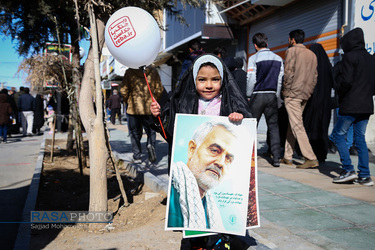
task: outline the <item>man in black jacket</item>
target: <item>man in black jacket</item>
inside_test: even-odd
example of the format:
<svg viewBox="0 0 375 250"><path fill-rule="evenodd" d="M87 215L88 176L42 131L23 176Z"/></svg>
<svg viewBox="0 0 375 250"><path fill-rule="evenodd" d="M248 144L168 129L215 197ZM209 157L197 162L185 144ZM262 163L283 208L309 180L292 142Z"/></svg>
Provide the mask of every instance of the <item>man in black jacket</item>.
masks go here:
<svg viewBox="0 0 375 250"><path fill-rule="evenodd" d="M113 92L113 94L109 97L108 102L108 107L111 113L111 122L114 126L115 124L116 118L116 114L117 114L119 121L120 125L121 123L121 101L122 103L121 97L118 93L118 90L114 89Z"/></svg>
<svg viewBox="0 0 375 250"><path fill-rule="evenodd" d="M30 90L29 88L25 88L24 90L24 94L23 94L19 97L17 105L20 112L21 112L22 126L22 130L23 136L29 135L30 137L32 134L33 123L34 117L34 97L29 94Z"/></svg>
<svg viewBox="0 0 375 250"><path fill-rule="evenodd" d="M333 183L340 183L354 181L354 183L369 186L375 185L370 176L368 149L365 139L366 129L370 115L374 113L373 95L375 95L375 58L369 54L365 48L364 35L361 28L355 28L342 37L340 41L341 47L345 53L341 62L341 69L336 79L339 102L339 116L332 133L332 136L339 152L343 170L340 176L333 178ZM358 172L356 174L350 158L349 150L347 148L345 139L349 128L353 123L354 129L354 136L355 146L358 152Z"/></svg>

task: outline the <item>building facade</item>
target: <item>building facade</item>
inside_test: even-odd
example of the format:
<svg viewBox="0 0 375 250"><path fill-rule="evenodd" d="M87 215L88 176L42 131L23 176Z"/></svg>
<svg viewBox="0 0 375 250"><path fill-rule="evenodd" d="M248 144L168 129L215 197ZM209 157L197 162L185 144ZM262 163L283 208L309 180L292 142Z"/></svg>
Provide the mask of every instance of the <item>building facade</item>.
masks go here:
<svg viewBox="0 0 375 250"><path fill-rule="evenodd" d="M225 46L232 57L241 57L246 63L248 57L256 52L252 44L252 36L259 31L267 34L269 41L269 48L274 52L285 58L285 52L288 48L288 38L290 30L301 29L305 30L305 44L308 48L312 43L320 43L326 51L333 65L342 58L339 42L340 37L355 27L360 27L364 30L366 46L369 53L373 54L375 46L375 1L371 0L273 0L241 0L239 1L224 1L224 6L217 6L208 1L203 9L185 9L183 13L189 26L182 25L166 14L164 18L164 23L167 30L164 35L164 41L161 54L171 56L164 66L170 76L170 84L172 88L176 84L182 62L187 53L187 43L193 39L199 39L203 45L203 49L207 52L211 52L218 46ZM366 141L375 142L375 118L371 115L366 136Z"/></svg>
<svg viewBox="0 0 375 250"><path fill-rule="evenodd" d="M177 83L183 60L188 54L188 42L194 39L200 40L205 52L212 53L216 47L222 46L226 48L229 56L242 58L244 62L244 69L246 69L247 58L256 52L252 44L252 36L259 31L267 34L269 41L269 48L283 58L288 47L288 38L290 30L301 29L305 31L305 43L307 47L314 43L320 43L326 51L333 65L342 58L339 42L340 37L353 28L360 27L365 31L366 49L373 55L375 46L375 1L370 0L247 0L223 1L223 5L217 5L209 0L200 8L183 7L178 0L177 9L182 10L182 15L186 20L186 24L182 24L173 17L164 12L160 16L162 20L158 20L164 27L162 34L162 43L159 54L154 63L158 68L163 84L168 92L173 90ZM127 67L116 66L116 61L108 54L107 62L102 62L102 67L105 67L107 73L105 78L115 84L120 80ZM368 141L375 141L375 123L372 115L369 122L367 138Z"/></svg>

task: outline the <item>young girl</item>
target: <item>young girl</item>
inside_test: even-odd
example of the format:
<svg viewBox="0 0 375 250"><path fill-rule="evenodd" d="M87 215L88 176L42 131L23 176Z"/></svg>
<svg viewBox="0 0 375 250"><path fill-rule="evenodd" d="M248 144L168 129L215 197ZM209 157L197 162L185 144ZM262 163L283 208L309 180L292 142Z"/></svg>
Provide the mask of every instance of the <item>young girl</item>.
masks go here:
<svg viewBox="0 0 375 250"><path fill-rule="evenodd" d="M155 101L150 106L151 113L156 117L160 115L163 121L168 143L172 143L172 139L174 126L174 121L176 113L227 116L233 122L239 122L244 118L252 118L247 102L240 91L233 77L229 72L229 70L221 60L216 56L212 54L204 54L196 59L192 65L185 73L169 100L161 110L160 104Z"/></svg>
<svg viewBox="0 0 375 250"><path fill-rule="evenodd" d="M50 129L49 134L52 134L53 132L53 124L55 113L52 106L49 105L47 108L47 112L48 112L46 116L44 117L47 119L48 125Z"/></svg>
<svg viewBox="0 0 375 250"><path fill-rule="evenodd" d="M150 106L151 113L156 117L160 115L164 126L169 146L169 163L170 161L170 154L172 146L174 125L176 113L208 115L228 116L229 120L233 122L239 122L244 118L251 118L252 116L244 96L240 91L236 82L223 62L217 56L210 54L204 54L196 59L190 68L185 72L168 102L162 107L155 101ZM215 244L220 240L224 243L229 243L229 236L220 234L214 236L194 238L183 240L181 244L187 244L196 247L209 247L213 249ZM155 121L155 126L159 127L157 131L161 132L159 125Z"/></svg>

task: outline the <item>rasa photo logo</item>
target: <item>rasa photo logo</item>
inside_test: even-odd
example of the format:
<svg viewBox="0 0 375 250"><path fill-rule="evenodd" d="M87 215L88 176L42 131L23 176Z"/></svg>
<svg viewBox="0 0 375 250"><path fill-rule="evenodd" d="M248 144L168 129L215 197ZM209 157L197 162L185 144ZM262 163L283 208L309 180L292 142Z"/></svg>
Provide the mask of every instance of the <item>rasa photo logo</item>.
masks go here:
<svg viewBox="0 0 375 250"><path fill-rule="evenodd" d="M112 222L113 218L113 214L108 212L100 212L78 211L31 211L31 223L108 223Z"/></svg>

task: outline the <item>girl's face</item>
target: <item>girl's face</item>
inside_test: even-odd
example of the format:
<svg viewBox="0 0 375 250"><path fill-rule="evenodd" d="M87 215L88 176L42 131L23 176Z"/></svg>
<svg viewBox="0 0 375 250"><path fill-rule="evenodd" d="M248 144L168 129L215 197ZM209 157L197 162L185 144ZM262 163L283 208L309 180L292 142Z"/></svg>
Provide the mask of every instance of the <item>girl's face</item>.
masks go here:
<svg viewBox="0 0 375 250"><path fill-rule="evenodd" d="M199 69L196 79L196 88L199 95L203 98L209 100L215 97L220 93L221 85L221 78L219 72L215 67L209 66L204 66Z"/></svg>

